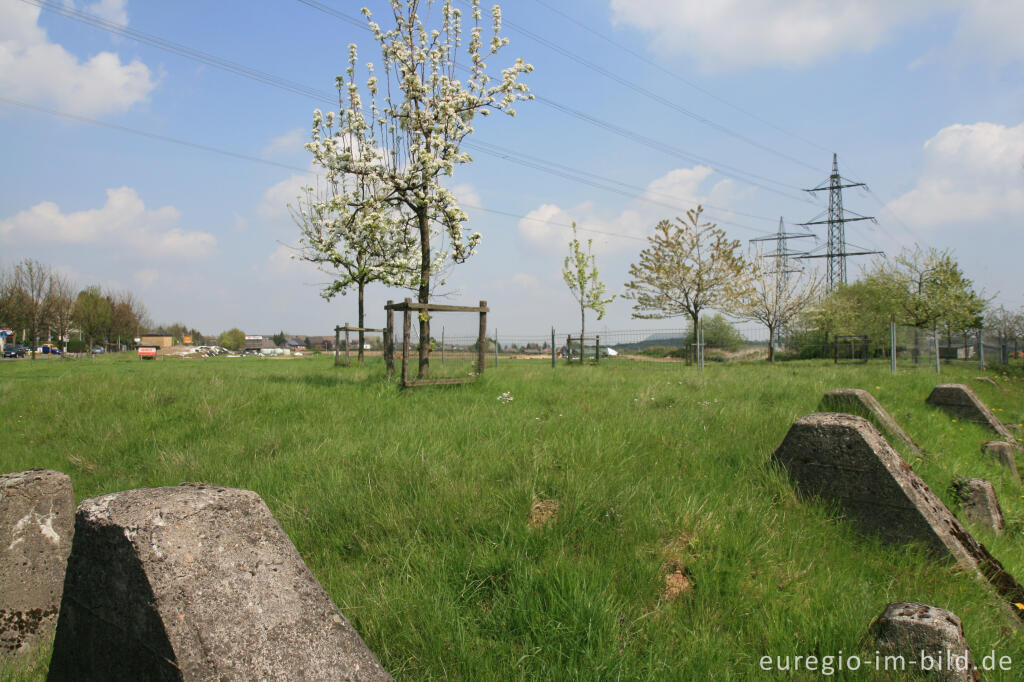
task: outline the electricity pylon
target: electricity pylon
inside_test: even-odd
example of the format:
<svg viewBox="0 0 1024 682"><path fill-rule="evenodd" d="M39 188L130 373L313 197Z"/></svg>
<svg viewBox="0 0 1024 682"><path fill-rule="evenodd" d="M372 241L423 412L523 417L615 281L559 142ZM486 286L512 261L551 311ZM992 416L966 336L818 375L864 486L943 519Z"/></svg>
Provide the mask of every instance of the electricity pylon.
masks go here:
<svg viewBox="0 0 1024 682"><path fill-rule="evenodd" d="M828 229L826 254L820 255L805 254L799 258L827 258L827 287L830 292L847 283L847 257L883 253L879 251L848 251L845 233L845 223L869 219L877 224L875 217L860 215L843 209L842 190L846 188L859 187L867 187L864 183L852 182L841 177L838 170L837 155L833 154L832 172L828 180L813 188L804 190L810 193L825 191L829 191L829 204L826 219L822 213L811 221L798 224L802 226L827 225ZM847 217L847 213L851 214L855 217Z"/></svg>

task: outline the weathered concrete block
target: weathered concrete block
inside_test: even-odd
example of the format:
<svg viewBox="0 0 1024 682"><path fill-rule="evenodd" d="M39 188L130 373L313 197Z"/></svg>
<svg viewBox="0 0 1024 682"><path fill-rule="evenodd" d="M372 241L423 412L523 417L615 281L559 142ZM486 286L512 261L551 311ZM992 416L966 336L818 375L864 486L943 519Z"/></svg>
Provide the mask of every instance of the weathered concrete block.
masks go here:
<svg viewBox="0 0 1024 682"><path fill-rule="evenodd" d="M48 640L53 634L61 598L68 556L72 544L74 501L71 479L66 475L53 470L35 469L27 471L0 475L0 659L34 647L39 642Z"/></svg>
<svg viewBox="0 0 1024 682"><path fill-rule="evenodd" d="M1004 528L1004 519L998 503L993 483L979 477L954 480L953 491L959 499L964 518L971 522L990 529L997 533L1001 533Z"/></svg>
<svg viewBox="0 0 1024 682"><path fill-rule="evenodd" d="M1024 603L1024 589L968 531L889 444L873 425L860 416L832 413L817 413L803 417L795 422L772 457L785 469L801 495L836 502L843 515L863 530L880 535L885 540L894 543L921 542L938 554L951 556L962 566L975 569L1002 595L1010 601ZM1017 616L1024 618L1024 613L1016 609Z"/></svg>
<svg viewBox="0 0 1024 682"><path fill-rule="evenodd" d="M904 431L896 421L869 392L859 389L844 388L829 391L824 396L820 406L827 411L852 414L866 418L890 437L901 442L914 454L921 454L921 449L915 441Z"/></svg>
<svg viewBox="0 0 1024 682"><path fill-rule="evenodd" d="M1020 476L1018 470L1015 459L1014 449L1011 443L1002 441L990 441L983 444L981 449L982 453L994 459L1000 464L1011 472L1015 479L1020 480Z"/></svg>
<svg viewBox="0 0 1024 682"><path fill-rule="evenodd" d="M1011 433L998 419L994 414L974 393L968 386L961 384L945 384L936 386L926 400L926 402L942 409L948 414L956 418L980 424L995 432L1010 442L1015 442Z"/></svg>
<svg viewBox="0 0 1024 682"><path fill-rule="evenodd" d="M49 680L116 679L190 680L392 680L316 580L261 498L255 492L200 485L184 485L176 487L132 490L85 500L77 510L75 539L70 557L49 675Z"/></svg>
<svg viewBox="0 0 1024 682"><path fill-rule="evenodd" d="M874 638L880 661L891 655L894 667L889 670L929 672L930 678L960 682L974 682L981 679L966 639L960 619L950 611L928 605L912 602L896 602L889 604L881 615L870 625L869 632ZM899 668L896 661L904 661L905 667Z"/></svg>

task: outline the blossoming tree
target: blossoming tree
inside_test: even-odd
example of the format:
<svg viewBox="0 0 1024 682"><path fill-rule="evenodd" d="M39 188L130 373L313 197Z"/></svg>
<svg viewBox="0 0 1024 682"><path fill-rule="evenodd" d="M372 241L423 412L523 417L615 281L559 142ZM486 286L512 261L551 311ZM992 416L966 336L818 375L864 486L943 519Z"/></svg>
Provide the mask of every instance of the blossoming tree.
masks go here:
<svg viewBox="0 0 1024 682"><path fill-rule="evenodd" d="M693 323L694 344L697 340L700 312L708 307L731 313L751 286L747 264L739 252L740 244L737 240L730 240L722 229L709 222L701 222L702 206L687 211L686 221L679 218L674 222L663 220L656 225L654 235L648 237L649 246L641 252L639 262L630 266L631 281L626 284L624 297L635 301L633 317L641 319L661 319L688 315Z"/></svg>
<svg viewBox="0 0 1024 682"><path fill-rule="evenodd" d="M580 352L580 361L582 365L584 358L585 312L588 308L595 312L599 321L605 314L607 304L614 300L615 295L605 298L606 286L600 281L595 258L591 251L593 241L588 239L586 253L582 249L577 233L576 223L572 222L573 238L569 243L570 251L564 262L562 274L563 278L580 307L581 317Z"/></svg>
<svg viewBox="0 0 1024 682"><path fill-rule="evenodd" d="M519 57L495 79L486 71L487 61L509 43L501 34L501 9L495 4L491 14L491 38L485 46L480 0L469 0L472 27L464 44L463 13L448 0L390 0L394 26L385 30L364 7L363 12L382 54L379 70L367 62L365 84L357 80L357 48L351 44L347 73L335 79L339 95L339 113L314 111L312 141L306 145L330 182L338 181L337 207L362 217L352 221L353 230L369 224L384 230L407 231L415 241L416 251L407 285L417 290L418 303L427 304L436 285L435 273L442 262L461 263L474 253L480 234L464 235L463 224L469 219L443 181L453 176L455 166L471 162L471 157L460 149L462 140L473 132L474 117L496 111L514 115L513 103L531 98L519 77L533 69ZM429 377L430 319L424 311L419 320L419 378ZM403 252L395 258L406 263ZM439 3L441 12L430 11Z"/></svg>

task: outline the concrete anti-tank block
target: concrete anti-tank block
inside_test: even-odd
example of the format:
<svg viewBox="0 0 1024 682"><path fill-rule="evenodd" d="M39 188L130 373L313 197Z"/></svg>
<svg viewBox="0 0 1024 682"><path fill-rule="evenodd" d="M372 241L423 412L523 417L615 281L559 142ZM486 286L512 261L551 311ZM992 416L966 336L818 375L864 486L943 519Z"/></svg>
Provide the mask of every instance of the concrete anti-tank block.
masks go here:
<svg viewBox="0 0 1024 682"><path fill-rule="evenodd" d="M952 682L973 682L981 680L959 618L949 610L914 602L897 602L888 604L884 611L871 625L869 630L875 641L878 660L885 661L888 656L893 663L892 672L899 674L908 671L919 671L927 674L930 679L945 680Z"/></svg>
<svg viewBox="0 0 1024 682"><path fill-rule="evenodd" d="M938 555L952 556L962 567L974 569L1011 603L1024 603L1024 590L983 545L976 540L890 445L872 424L862 417L835 413L814 413L795 422L772 458L784 468L802 496L836 502L843 515L864 531L877 534L891 543L921 542ZM1017 615L1024 620L1024 611L1014 609Z"/></svg>
<svg viewBox="0 0 1024 682"><path fill-rule="evenodd" d="M379 681L392 679L316 580L261 498L255 492L200 485L132 490L85 500L77 509L75 541L71 553L49 675L49 680L116 679L186 680L258 679Z"/></svg>
<svg viewBox="0 0 1024 682"><path fill-rule="evenodd" d="M46 641L53 635L62 593L68 555L71 549L74 524L74 501L71 479L63 473L44 469L35 469L23 472L0 475L0 659L34 648L37 643Z"/></svg>

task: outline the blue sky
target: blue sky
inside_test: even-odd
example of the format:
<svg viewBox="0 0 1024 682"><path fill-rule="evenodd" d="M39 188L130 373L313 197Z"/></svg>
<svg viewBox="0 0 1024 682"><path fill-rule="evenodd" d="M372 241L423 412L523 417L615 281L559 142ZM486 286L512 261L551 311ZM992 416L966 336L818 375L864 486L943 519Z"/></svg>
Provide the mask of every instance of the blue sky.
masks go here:
<svg viewBox="0 0 1024 682"><path fill-rule="evenodd" d="M559 274L574 219L593 240L599 268L610 292L619 293L653 225L702 202L733 238L745 240L773 232L781 215L789 224L815 219L828 197L813 199L801 190L826 180L835 151L843 175L870 185L844 194L846 207L879 221L847 225L851 244L894 254L911 243L952 250L975 285L1008 307L1024 306L1018 273L1024 198L1024 42L1024 3L1014 0L963 2L928 1L833 3L673 0L517 0L502 4L510 44L491 64L497 70L521 55L536 68L525 80L540 100L519 104L517 117L480 119L470 140L607 179L593 187L473 149L474 164L458 168L450 185L467 206L469 229L484 234L477 256L450 272L448 303L490 302L492 327L523 335L576 328L579 312ZM120 0L3 0L0 6L0 148L4 149L0 204L0 265L34 257L70 275L79 286L95 284L136 292L156 322L180 321L212 333L236 326L250 332L328 333L335 323L356 320L354 295L323 302L318 293L325 276L287 257L298 233L285 207L311 177L305 149L314 108L336 109L332 80L345 69L348 43L356 42L363 60L380 61L369 33L335 15L359 18L360 3L322 0L330 14L298 1L146 3ZM657 323L630 320L631 304L620 298L594 328L681 327L681 319ZM81 21L84 15L174 44L172 52ZM368 294L371 327L382 323L382 301L413 295L375 285ZM260 74L257 81L180 54L180 45ZM153 138L158 135L247 157L242 159ZM386 2L368 4L382 24L388 16ZM850 260L853 277L868 259ZM78 21L54 10L62 7L78 12ZM289 82L283 89L261 81L275 78Z"/></svg>

